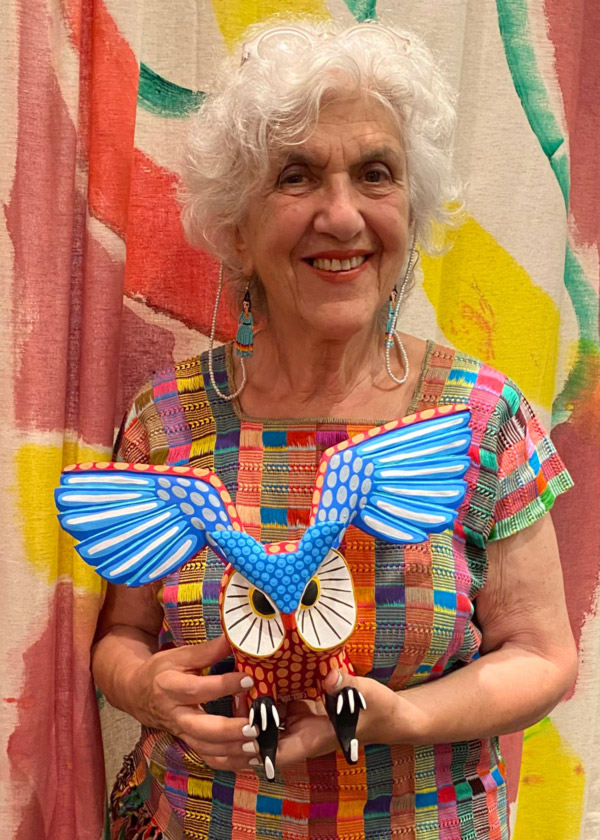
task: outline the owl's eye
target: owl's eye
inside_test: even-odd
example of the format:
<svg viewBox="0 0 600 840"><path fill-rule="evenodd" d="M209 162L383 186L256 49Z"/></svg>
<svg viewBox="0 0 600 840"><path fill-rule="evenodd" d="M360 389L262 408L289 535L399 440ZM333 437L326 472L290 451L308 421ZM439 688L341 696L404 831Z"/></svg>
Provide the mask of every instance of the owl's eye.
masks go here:
<svg viewBox="0 0 600 840"><path fill-rule="evenodd" d="M232 646L245 653L260 657L270 656L281 646L285 633L280 613L264 592L253 586L240 572L234 572L225 585L225 590L221 609L222 625Z"/></svg>
<svg viewBox="0 0 600 840"><path fill-rule="evenodd" d="M296 613L296 621L299 634L308 647L314 650L328 650L342 645L353 632L356 621L356 605L351 572L341 552L331 549L316 573L306 586Z"/></svg>
<svg viewBox="0 0 600 840"><path fill-rule="evenodd" d="M275 608L265 594L260 590L252 587L249 597L252 608L259 617L267 619L275 618Z"/></svg>
<svg viewBox="0 0 600 840"><path fill-rule="evenodd" d="M307 585L301 599L301 607L305 609L313 606L318 598L320 593L320 588L318 579L312 578Z"/></svg>

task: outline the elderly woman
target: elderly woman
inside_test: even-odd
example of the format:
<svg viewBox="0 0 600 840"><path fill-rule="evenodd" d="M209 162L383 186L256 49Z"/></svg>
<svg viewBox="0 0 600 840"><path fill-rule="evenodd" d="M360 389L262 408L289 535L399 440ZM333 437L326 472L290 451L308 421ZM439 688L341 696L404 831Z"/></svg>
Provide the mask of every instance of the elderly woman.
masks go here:
<svg viewBox="0 0 600 840"><path fill-rule="evenodd" d="M524 397L507 377L473 358L395 329L416 260L416 248L431 248L433 225L450 221L449 201L455 197L449 155L454 121L451 95L425 46L414 36L369 23L347 30L305 24L261 29L245 44L242 63L226 73L193 122L185 175L184 220L189 239L216 254L239 296L244 335L239 356L229 344L158 373L137 395L120 434L119 461L208 467L219 475L233 498L245 529L263 542L300 538L308 523L315 474L323 451L364 429L439 405L467 404L472 428L468 490L453 528L402 548L349 527L341 545L357 592L358 620L346 649L357 675L330 670L324 684L331 696L352 685L367 702L358 720L356 763L345 764L331 721L318 702L293 701L287 707L272 781L258 757L257 732L240 700L254 680L228 667L229 644L222 634L217 599L223 564L207 549L160 582L138 589L109 586L93 656L94 677L110 701L143 723L142 737L122 769L112 798L114 838L388 838L393 836L477 840L508 837L505 774L496 736L528 727L552 709L575 678L575 652L565 607L559 559L549 511L555 496L571 486L567 472ZM253 337L249 302L264 324Z"/></svg>

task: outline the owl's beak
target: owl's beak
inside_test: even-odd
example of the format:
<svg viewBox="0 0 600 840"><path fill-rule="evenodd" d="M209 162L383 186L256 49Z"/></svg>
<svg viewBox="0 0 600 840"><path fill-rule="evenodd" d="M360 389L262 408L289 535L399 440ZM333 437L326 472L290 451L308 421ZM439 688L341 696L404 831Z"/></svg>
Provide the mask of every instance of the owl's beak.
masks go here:
<svg viewBox="0 0 600 840"><path fill-rule="evenodd" d="M295 613L281 613L281 616L284 627L287 632L291 632L297 628Z"/></svg>

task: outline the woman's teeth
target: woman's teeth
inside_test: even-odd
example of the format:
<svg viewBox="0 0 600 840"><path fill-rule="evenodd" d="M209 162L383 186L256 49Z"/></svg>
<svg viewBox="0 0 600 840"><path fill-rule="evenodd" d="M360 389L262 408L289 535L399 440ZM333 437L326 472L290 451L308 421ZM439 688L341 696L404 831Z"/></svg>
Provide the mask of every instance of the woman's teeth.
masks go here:
<svg viewBox="0 0 600 840"><path fill-rule="evenodd" d="M366 254L341 260L335 259L330 260L330 259L319 258L311 260L312 265L318 269L329 271L344 271L359 267L367 258Z"/></svg>

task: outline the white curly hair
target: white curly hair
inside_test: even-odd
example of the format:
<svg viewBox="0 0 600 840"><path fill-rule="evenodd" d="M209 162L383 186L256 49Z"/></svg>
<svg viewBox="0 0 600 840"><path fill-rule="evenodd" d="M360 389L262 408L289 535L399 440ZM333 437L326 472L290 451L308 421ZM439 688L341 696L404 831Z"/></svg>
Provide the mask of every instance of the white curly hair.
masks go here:
<svg viewBox="0 0 600 840"><path fill-rule="evenodd" d="M459 186L452 169L452 145L455 122L454 95L425 43L414 34L373 23L346 28L335 22L311 22L303 21L252 26L245 36L246 51L240 64L240 51L222 64L213 89L191 121L183 156L181 192L182 222L189 242L218 256L231 280L241 279L241 268L235 246L235 231L251 209L253 196L265 186L271 158L281 147L304 143L316 121L321 107L334 98L367 95L382 104L394 118L407 158L411 215L418 247L435 252L435 225L452 224L460 212Z"/></svg>

